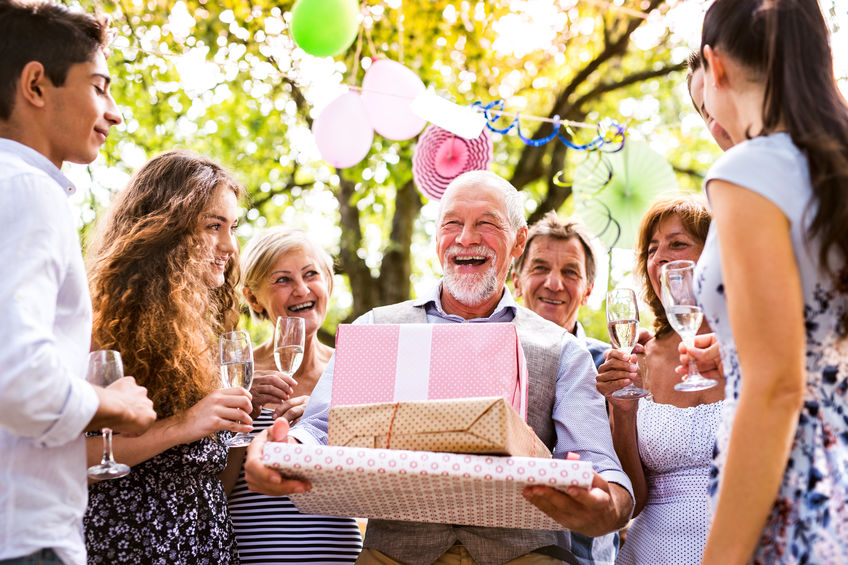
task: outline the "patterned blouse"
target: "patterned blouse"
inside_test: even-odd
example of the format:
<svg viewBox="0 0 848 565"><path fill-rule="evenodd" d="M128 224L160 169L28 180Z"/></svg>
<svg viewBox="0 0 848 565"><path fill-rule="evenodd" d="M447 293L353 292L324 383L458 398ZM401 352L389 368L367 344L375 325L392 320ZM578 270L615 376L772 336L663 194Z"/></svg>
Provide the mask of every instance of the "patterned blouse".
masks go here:
<svg viewBox="0 0 848 565"><path fill-rule="evenodd" d="M89 505L84 518L85 535L89 564L110 564L125 563L159 565L223 565L239 563L233 529L227 507L226 495L218 475L226 466L228 448L222 443L229 433L220 431L217 437L207 437L189 444L181 444L133 467L128 475L119 479L101 481L89 486Z"/></svg>
<svg viewBox="0 0 848 565"><path fill-rule="evenodd" d="M808 210L812 192L806 158L792 142L789 134L775 134L743 142L723 155L710 170L707 179L722 179L760 194L778 206L790 223L790 233L803 289L806 342L806 391L789 459L779 492L753 558L752 563L843 563L848 553L848 393L848 339L839 337L838 324L848 305L846 297L835 292L828 277L822 275L817 242L807 240L808 227L815 210ZM722 476L732 421L744 381L728 317L717 235L713 226L710 231L695 274L698 293L707 321L717 334L726 375L726 411L718 431L709 493L715 498ZM766 268L769 258L763 257Z"/></svg>

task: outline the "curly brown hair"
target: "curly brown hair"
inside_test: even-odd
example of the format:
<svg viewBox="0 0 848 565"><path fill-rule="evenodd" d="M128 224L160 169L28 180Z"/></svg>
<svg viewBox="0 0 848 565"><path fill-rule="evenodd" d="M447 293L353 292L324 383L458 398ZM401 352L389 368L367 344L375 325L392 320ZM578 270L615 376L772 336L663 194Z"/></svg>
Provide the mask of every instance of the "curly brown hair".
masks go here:
<svg viewBox="0 0 848 565"><path fill-rule="evenodd" d="M187 151L177 150L164 153L152 159L136 172L125 189L117 196L100 224L96 240L89 251L89 281L93 306L93 341L98 347L117 350L121 353L126 371L147 389L159 417L166 417L186 410L218 386L217 335L236 328L238 317L236 286L239 278L239 262L237 252L229 259L225 272L225 282L221 287L210 289L203 279L207 269L198 229L200 218L220 186L230 188L239 199L243 196L243 189L224 168L207 158Z"/></svg>
<svg viewBox="0 0 848 565"><path fill-rule="evenodd" d="M654 330L657 338L672 331L661 300L652 287L648 274L648 252L653 234L657 227L668 218L677 216L685 230L703 246L713 217L705 201L701 196L690 195L659 200L652 205L643 217L638 231L637 258L634 275L642 282L642 298L650 307L654 315Z"/></svg>

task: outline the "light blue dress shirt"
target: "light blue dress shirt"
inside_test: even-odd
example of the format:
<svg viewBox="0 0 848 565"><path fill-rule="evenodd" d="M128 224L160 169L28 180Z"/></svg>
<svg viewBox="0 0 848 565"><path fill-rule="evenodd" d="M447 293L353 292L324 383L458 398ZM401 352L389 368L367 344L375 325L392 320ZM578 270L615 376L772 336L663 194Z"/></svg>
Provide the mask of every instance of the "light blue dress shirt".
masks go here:
<svg viewBox="0 0 848 565"><path fill-rule="evenodd" d="M3 274L0 281L0 455L0 560L23 556L40 549L53 548L64 562L74 565L86 563L81 520L87 504L86 460L82 433L98 408L98 398L93 388L84 381L91 331L91 305L77 231L67 196L75 191L72 184L45 156L17 142L0 138L0 260Z"/></svg>

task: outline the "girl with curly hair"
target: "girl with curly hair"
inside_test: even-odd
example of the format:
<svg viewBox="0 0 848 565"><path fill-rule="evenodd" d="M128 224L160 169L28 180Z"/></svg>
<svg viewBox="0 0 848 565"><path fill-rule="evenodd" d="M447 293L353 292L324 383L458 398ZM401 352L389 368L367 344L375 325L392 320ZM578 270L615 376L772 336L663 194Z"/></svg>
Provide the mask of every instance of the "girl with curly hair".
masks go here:
<svg viewBox="0 0 848 565"><path fill-rule="evenodd" d="M239 274L235 228L242 189L223 168L209 159L184 151L169 151L150 160L134 175L126 189L113 201L90 252L89 278L93 305L93 341L97 347L120 351L127 372L148 390L158 417L151 429L139 437L115 437L115 457L133 468L125 478L91 484L85 524L89 563L238 563L224 490L218 477L227 461L226 432L250 432L251 396L241 387L221 389L217 355L218 334L235 329L238 318L236 288ZM88 456L90 463L102 456L96 438L89 439Z"/></svg>

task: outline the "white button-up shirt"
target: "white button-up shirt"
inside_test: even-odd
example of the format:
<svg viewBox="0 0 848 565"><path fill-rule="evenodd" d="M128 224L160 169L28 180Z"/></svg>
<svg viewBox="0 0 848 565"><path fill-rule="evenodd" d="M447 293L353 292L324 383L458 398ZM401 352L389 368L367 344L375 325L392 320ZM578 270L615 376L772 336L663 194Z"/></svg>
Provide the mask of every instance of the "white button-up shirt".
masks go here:
<svg viewBox="0 0 848 565"><path fill-rule="evenodd" d="M98 397L84 379L91 332L91 305L80 245L67 195L74 192L73 185L46 157L26 146L7 139L0 139L0 294L0 490L0 559L19 557L44 548L53 548L66 564L85 564L85 550L82 535L82 518L87 502L85 446L82 433L98 408Z"/></svg>

